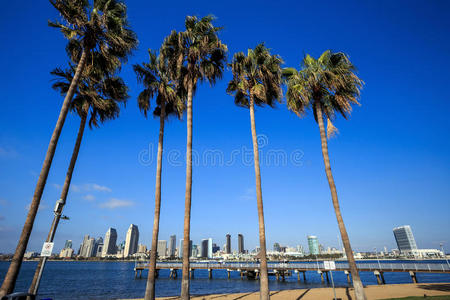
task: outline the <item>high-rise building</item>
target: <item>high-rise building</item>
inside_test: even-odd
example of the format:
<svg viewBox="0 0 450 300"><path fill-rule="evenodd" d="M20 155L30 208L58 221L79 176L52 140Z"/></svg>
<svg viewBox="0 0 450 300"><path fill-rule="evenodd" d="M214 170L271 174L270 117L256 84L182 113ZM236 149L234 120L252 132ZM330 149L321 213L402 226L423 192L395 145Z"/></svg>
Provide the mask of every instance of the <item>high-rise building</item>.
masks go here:
<svg viewBox="0 0 450 300"><path fill-rule="evenodd" d="M238 253L240 254L244 253L244 238L242 234L238 234Z"/></svg>
<svg viewBox="0 0 450 300"><path fill-rule="evenodd" d="M139 244L138 247L138 253L146 253L147 251L147 247L144 245L143 244Z"/></svg>
<svg viewBox="0 0 450 300"><path fill-rule="evenodd" d="M212 252L213 254L220 251L220 247L218 246L214 243L212 245Z"/></svg>
<svg viewBox="0 0 450 300"><path fill-rule="evenodd" d="M276 252L281 252L281 248L279 243L274 243L273 247L273 251Z"/></svg>
<svg viewBox="0 0 450 300"><path fill-rule="evenodd" d="M213 256L213 242L212 238L209 238L208 241L208 258L212 258Z"/></svg>
<svg viewBox="0 0 450 300"><path fill-rule="evenodd" d="M138 247L139 235L139 231L137 226L133 224L131 224L127 232L126 237L124 253L124 257L127 257L133 254L137 253Z"/></svg>
<svg viewBox="0 0 450 300"><path fill-rule="evenodd" d="M198 257L199 253L198 249L198 245L193 245L192 248L192 257Z"/></svg>
<svg viewBox="0 0 450 300"><path fill-rule="evenodd" d="M116 244L117 240L117 234L116 229L112 228L109 228L105 235L104 244L102 251L102 257L106 257L108 255L116 254L117 248Z"/></svg>
<svg viewBox="0 0 450 300"><path fill-rule="evenodd" d="M201 243L200 247L201 245L200 253L200 257L204 258L208 257L208 239L202 239Z"/></svg>
<svg viewBox="0 0 450 300"><path fill-rule="evenodd" d="M95 252L95 239L90 237L85 246L85 250L84 257L93 257Z"/></svg>
<svg viewBox="0 0 450 300"><path fill-rule="evenodd" d="M319 253L319 245L317 236L307 236L309 250L310 254L314 255L318 255Z"/></svg>
<svg viewBox="0 0 450 300"><path fill-rule="evenodd" d="M183 238L182 240L181 238L180 243L178 250L179 250L178 253L179 258L182 258L183 254ZM190 240L189 245L189 257L193 256L192 255L192 240Z"/></svg>
<svg viewBox="0 0 450 300"><path fill-rule="evenodd" d="M394 236L398 247L399 251L402 252L410 250L416 250L417 248L416 242L413 235L410 225L405 225L403 226L397 227L393 229Z"/></svg>
<svg viewBox="0 0 450 300"><path fill-rule="evenodd" d="M83 239L83 241L80 247L79 255L82 257L88 257L88 245L90 237L89 235L85 235Z"/></svg>
<svg viewBox="0 0 450 300"><path fill-rule="evenodd" d="M171 235L170 237L168 249L168 256L171 257L175 257L176 245L176 235Z"/></svg>
<svg viewBox="0 0 450 300"><path fill-rule="evenodd" d="M65 244L64 249L72 248L72 240L66 240Z"/></svg>
<svg viewBox="0 0 450 300"><path fill-rule="evenodd" d="M165 240L158 240L157 249L158 258L159 257L166 257L167 243L167 241Z"/></svg>
<svg viewBox="0 0 450 300"><path fill-rule="evenodd" d="M226 236L226 243L225 252L226 254L230 254L231 252L231 236L232 235L228 234Z"/></svg>

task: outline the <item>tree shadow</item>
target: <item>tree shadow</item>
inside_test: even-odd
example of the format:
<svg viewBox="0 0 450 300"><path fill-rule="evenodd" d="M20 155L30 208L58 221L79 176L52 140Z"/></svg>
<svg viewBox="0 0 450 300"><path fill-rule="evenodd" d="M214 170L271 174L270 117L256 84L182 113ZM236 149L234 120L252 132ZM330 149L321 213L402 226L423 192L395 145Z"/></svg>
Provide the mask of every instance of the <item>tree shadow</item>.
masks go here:
<svg viewBox="0 0 450 300"><path fill-rule="evenodd" d="M308 289L300 295L296 300L299 300L303 298L311 289Z"/></svg>
<svg viewBox="0 0 450 300"><path fill-rule="evenodd" d="M450 290L450 284L426 284L421 285L417 285L419 286L417 287L425 290L429 290L444 291L449 292Z"/></svg>

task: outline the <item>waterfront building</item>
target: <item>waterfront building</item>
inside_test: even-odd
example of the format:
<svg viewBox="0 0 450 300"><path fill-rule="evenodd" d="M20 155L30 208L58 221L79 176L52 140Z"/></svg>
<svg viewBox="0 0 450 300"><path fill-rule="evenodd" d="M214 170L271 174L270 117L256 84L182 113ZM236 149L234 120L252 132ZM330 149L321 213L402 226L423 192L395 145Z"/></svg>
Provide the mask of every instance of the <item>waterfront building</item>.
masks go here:
<svg viewBox="0 0 450 300"><path fill-rule="evenodd" d="M212 254L213 254L220 251L220 247L218 246L214 243L212 245Z"/></svg>
<svg viewBox="0 0 450 300"><path fill-rule="evenodd" d="M209 257L208 256L208 239L202 239L200 246L200 257L205 258Z"/></svg>
<svg viewBox="0 0 450 300"><path fill-rule="evenodd" d="M193 245L192 248L192 257L196 258L197 257L199 256L198 245Z"/></svg>
<svg viewBox="0 0 450 300"><path fill-rule="evenodd" d="M281 248L279 244L280 243L274 243L273 247L273 251L276 252L281 252Z"/></svg>
<svg viewBox="0 0 450 300"><path fill-rule="evenodd" d="M80 247L79 255L82 257L88 257L88 246L90 238L90 236L89 235L85 235L83 239L83 241Z"/></svg>
<svg viewBox="0 0 450 300"><path fill-rule="evenodd" d="M171 235L169 241L168 252L168 256L171 257L175 257L176 245L176 235Z"/></svg>
<svg viewBox="0 0 450 300"><path fill-rule="evenodd" d="M243 254L244 252L244 238L242 234L238 234L238 252L239 254Z"/></svg>
<svg viewBox="0 0 450 300"><path fill-rule="evenodd" d="M167 241L165 240L158 240L157 247L157 251L158 257L166 257L167 243Z"/></svg>
<svg viewBox="0 0 450 300"><path fill-rule="evenodd" d="M416 250L417 248L416 242L413 235L410 225L403 225L405 226L400 226L393 229L394 236L400 252L407 252L411 250Z"/></svg>
<svg viewBox="0 0 450 300"><path fill-rule="evenodd" d="M64 248L72 248L72 240L66 240Z"/></svg>
<svg viewBox="0 0 450 300"><path fill-rule="evenodd" d="M147 251L147 247L144 245L143 244L139 244L138 247L138 253L146 253Z"/></svg>
<svg viewBox="0 0 450 300"><path fill-rule="evenodd" d="M227 254L231 254L231 236L232 235L228 234L227 233L226 238L225 253Z"/></svg>
<svg viewBox="0 0 450 300"><path fill-rule="evenodd" d="M307 236L309 250L310 254L314 255L318 255L319 253L319 245L317 236L314 236L310 235L312 236Z"/></svg>
<svg viewBox="0 0 450 300"><path fill-rule="evenodd" d="M107 255L111 255L116 254L117 248L116 244L117 240L117 234L116 229L112 228L109 228L105 235L104 245L103 246L102 253L102 257L106 257Z"/></svg>
<svg viewBox="0 0 450 300"><path fill-rule="evenodd" d="M212 238L209 238L208 241L208 258L212 258L213 256L213 245Z"/></svg>
<svg viewBox="0 0 450 300"><path fill-rule="evenodd" d="M82 256L85 257L93 257L93 256L95 249L95 239L93 238L89 238L84 246L85 247L85 251Z"/></svg>
<svg viewBox="0 0 450 300"><path fill-rule="evenodd" d="M181 238L180 243L178 250L179 250L178 253L179 258L182 258L183 254L183 238L182 240ZM189 245L189 257L193 256L192 255L192 240L190 240Z"/></svg>
<svg viewBox="0 0 450 300"><path fill-rule="evenodd" d="M71 248L65 248L61 250L59 256L61 258L71 258L73 256L74 250Z"/></svg>
<svg viewBox="0 0 450 300"><path fill-rule="evenodd" d="M125 244L125 248L123 254L124 257L127 257L133 254L137 253L138 244L139 238L139 231L137 226L133 224L130 224L130 226L127 232L126 237Z"/></svg>

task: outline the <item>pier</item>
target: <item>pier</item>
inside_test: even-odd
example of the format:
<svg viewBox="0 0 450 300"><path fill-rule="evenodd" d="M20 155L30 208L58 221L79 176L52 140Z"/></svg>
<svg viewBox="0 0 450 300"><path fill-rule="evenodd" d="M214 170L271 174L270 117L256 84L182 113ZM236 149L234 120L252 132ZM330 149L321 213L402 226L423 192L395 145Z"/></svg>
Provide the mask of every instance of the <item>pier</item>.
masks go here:
<svg viewBox="0 0 450 300"><path fill-rule="evenodd" d="M357 262L358 270L364 272L372 272L377 279L378 284L381 285L386 283L384 276L384 272L406 272L410 274L413 283L418 283L416 273L445 273L450 274L450 265L445 263L407 262L403 263L399 262L388 263L384 262L376 263ZM347 281L351 286L351 276L347 262L341 262L337 261L335 270L326 269L323 262L309 263L296 262L282 263L268 263L268 275L274 277L278 280L283 280L293 274L297 274L297 280L307 281L306 271L314 271L320 274L322 283L329 282L329 271L344 272L347 276ZM194 278L195 270L203 269L208 271L208 278L213 279L213 270L226 270L229 279L232 272L239 272L241 279L245 277L249 279L258 279L260 274L260 264L249 262L190 262L190 277ZM156 266L158 276L159 270L164 269L170 270L169 278L178 278L178 271L182 272L182 262L158 262ZM142 277L142 271L149 268L148 262L136 262L134 270L135 272L135 278Z"/></svg>

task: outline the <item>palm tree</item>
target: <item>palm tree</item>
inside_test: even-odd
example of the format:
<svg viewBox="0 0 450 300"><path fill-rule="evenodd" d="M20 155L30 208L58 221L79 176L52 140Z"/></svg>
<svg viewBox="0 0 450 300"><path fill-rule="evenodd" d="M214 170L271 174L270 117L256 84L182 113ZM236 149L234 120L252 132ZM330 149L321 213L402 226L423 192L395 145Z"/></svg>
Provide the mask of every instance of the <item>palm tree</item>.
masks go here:
<svg viewBox="0 0 450 300"><path fill-rule="evenodd" d="M253 145L256 186L257 202L259 225L260 253L260 299L269 299L268 273L267 266L266 246L265 229L260 170L257 138L255 122L255 105L261 106L268 105L273 108L277 101L280 102L282 98L281 83L281 69L282 59L277 55L272 55L262 42L253 49L248 49L247 57L241 52L235 54L230 65L233 73L233 78L229 83L227 90L228 93L234 96L235 100L235 104L242 107L249 108L250 112L251 129Z"/></svg>
<svg viewBox="0 0 450 300"><path fill-rule="evenodd" d="M187 16L185 20L185 31L181 32L172 31L165 41L165 45L161 52L163 57L169 57L169 70L176 75L177 84L182 86L187 92L187 139L186 162L186 182L184 227L183 240L183 255L181 299L185 300L189 299L189 258L191 202L192 178L192 137L193 119L192 104L198 81L208 81L211 85L215 84L216 80L222 77L226 59L227 46L220 41L217 33L222 29L211 24L215 18L210 15L199 19L194 16Z"/></svg>
<svg viewBox="0 0 450 300"><path fill-rule="evenodd" d="M107 120L118 118L120 111L119 104L125 104L128 97L128 89L121 78L116 76L103 76L99 77L93 74L85 74L85 71L78 85L77 91L71 103L70 109L79 115L81 120L74 148L62 190L60 200L60 204L56 212L46 241L51 242L53 241L63 210L69 190L73 172L77 159L84 132L85 126L89 115L89 128L98 127ZM57 68L50 73L59 79L53 84L53 88L60 91L60 93L64 95L70 87L74 74L74 68L64 70ZM35 274L29 289L30 293L36 294L39 287L40 274L43 270L46 262L46 258L41 258L36 269ZM101 74L100 71L95 74Z"/></svg>
<svg viewBox="0 0 450 300"><path fill-rule="evenodd" d="M92 52L101 52L102 61L109 70L116 68L126 61L128 56L137 45L136 34L130 29L127 20L126 7L120 0L96 0L91 6L88 0L77 1L73 0L50 0L51 4L58 10L64 22L49 22L49 26L58 28L69 41L69 47L81 47L77 54L71 57L77 66L63 102L46 154L25 223L7 273L0 289L0 298L14 290L15 284L28 243L43 192L59 138L63 126L82 73L88 61L94 62Z"/></svg>
<svg viewBox="0 0 450 300"><path fill-rule="evenodd" d="M307 54L302 63L302 68L299 72L293 68L287 68L282 71L288 88L286 96L288 108L301 117L309 109L313 110L315 119L318 124L320 133L322 150L326 174L331 192L332 200L338 224L353 280L353 284L357 300L365 300L366 298L356 264L347 231L342 217L336 189L331 169L328 151L327 138L332 136L336 130L331 121L338 112L346 119L350 114L352 109L351 104L359 104L358 100L363 83L355 74L356 69L345 54L340 52L336 53L326 50L317 60ZM327 134L324 125L324 117L327 117Z"/></svg>
<svg viewBox="0 0 450 300"><path fill-rule="evenodd" d="M165 119L171 115L175 115L180 119L184 108L184 101L185 96L182 89L177 87L168 68L168 63L154 52L149 50L149 63L135 64L133 67L139 81L144 85L144 90L138 95L138 106L147 118L147 113L150 108L150 98L156 97L156 107L153 114L160 118L160 124L158 148L155 191L155 205L153 231L150 257L149 270L145 298L146 300L155 299L155 280L157 252L161 201L161 182L162 164L163 144Z"/></svg>

